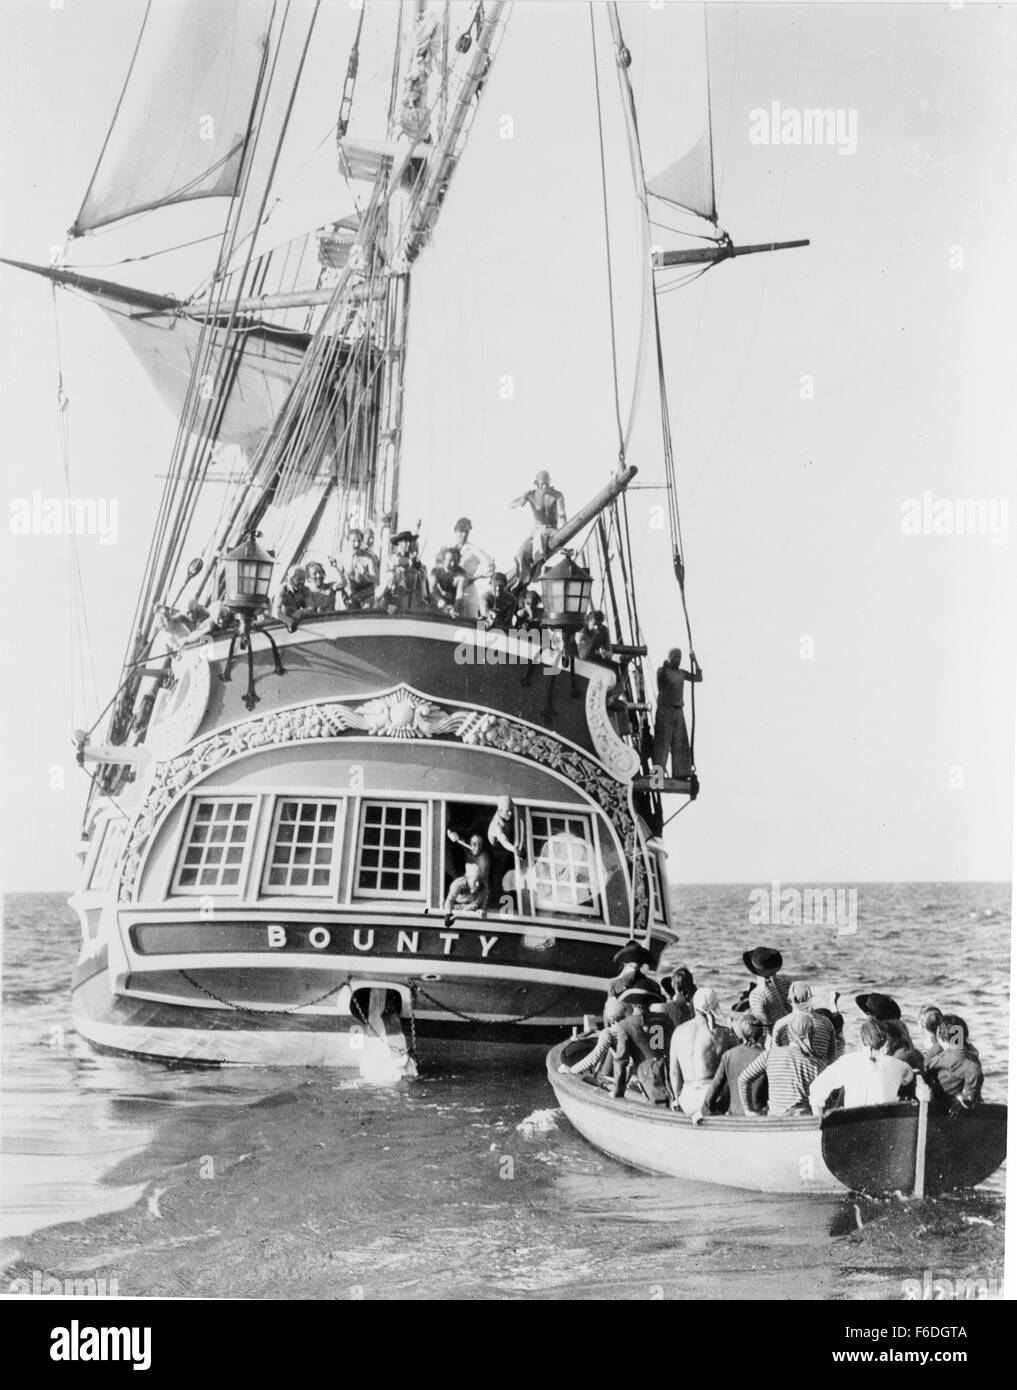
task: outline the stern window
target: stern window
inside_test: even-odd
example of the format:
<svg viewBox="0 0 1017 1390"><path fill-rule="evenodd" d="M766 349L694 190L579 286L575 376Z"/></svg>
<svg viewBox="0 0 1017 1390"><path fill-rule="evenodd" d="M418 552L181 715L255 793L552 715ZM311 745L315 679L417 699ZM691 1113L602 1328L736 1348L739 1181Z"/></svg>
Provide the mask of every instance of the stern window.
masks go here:
<svg viewBox="0 0 1017 1390"><path fill-rule="evenodd" d="M424 839L426 823L425 805L374 801L364 801L362 805L355 883L357 895L423 898L424 894Z"/></svg>
<svg viewBox="0 0 1017 1390"><path fill-rule="evenodd" d="M270 894L287 892L328 893L332 887L339 816L339 802L282 799L277 804L270 847L263 880L263 892Z"/></svg>
<svg viewBox="0 0 1017 1390"><path fill-rule="evenodd" d="M529 818L534 906L538 913L559 912L599 914L599 888L596 856L587 818L578 816L531 812Z"/></svg>
<svg viewBox="0 0 1017 1390"><path fill-rule="evenodd" d="M239 891L253 817L253 801L226 801L202 799L194 803L178 863L174 887L177 891L206 893Z"/></svg>

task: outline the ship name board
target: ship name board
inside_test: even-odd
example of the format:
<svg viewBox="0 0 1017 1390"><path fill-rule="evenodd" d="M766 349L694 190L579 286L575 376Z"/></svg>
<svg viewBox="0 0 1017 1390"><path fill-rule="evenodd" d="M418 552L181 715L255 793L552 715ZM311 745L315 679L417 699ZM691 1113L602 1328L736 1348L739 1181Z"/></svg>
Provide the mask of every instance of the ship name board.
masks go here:
<svg viewBox="0 0 1017 1390"><path fill-rule="evenodd" d="M292 939L290 930L280 924L268 924L267 929L267 943L270 949L301 949L326 950L333 945L333 933L328 927L316 926ZM395 953L419 954L421 931L399 929L396 934ZM351 947L358 952L368 953L376 949L376 932L374 928L353 928ZM441 941L444 945L438 953L448 957L454 953L455 944L463 939L464 934L449 929L428 933L432 941ZM480 959L486 959L500 938L496 935L490 936L472 932L466 935L466 940L475 939L480 943ZM433 950L425 950L425 954L435 954Z"/></svg>

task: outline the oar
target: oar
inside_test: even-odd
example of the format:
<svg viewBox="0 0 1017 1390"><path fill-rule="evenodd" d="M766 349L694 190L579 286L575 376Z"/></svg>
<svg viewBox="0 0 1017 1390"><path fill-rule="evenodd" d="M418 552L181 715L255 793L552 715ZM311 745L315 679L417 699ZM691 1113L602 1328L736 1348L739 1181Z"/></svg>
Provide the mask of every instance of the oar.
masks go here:
<svg viewBox="0 0 1017 1390"><path fill-rule="evenodd" d="M928 1116L929 1106L927 1089L922 1087L924 1094L919 1096L919 1106L915 1163L915 1174L913 1192L914 1198L921 1200L925 1194L925 1182L926 1154L928 1131Z"/></svg>

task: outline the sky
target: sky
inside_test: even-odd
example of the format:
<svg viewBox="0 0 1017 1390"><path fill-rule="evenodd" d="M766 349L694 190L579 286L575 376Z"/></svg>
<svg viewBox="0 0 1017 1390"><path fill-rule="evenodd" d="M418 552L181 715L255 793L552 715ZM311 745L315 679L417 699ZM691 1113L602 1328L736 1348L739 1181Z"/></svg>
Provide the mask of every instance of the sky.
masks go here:
<svg viewBox="0 0 1017 1390"><path fill-rule="evenodd" d="M1013 80L1017 9L1011 5L763 4L709 6L713 126L720 224L740 243L810 237L809 249L735 260L660 299L694 644L706 678L697 693L697 757L703 792L666 832L674 881L858 883L881 879L1008 879L1012 873L1017 629L1015 614L1015 496ZM600 488L616 463L602 211L588 17L583 5L517 2L433 242L414 271L406 410L404 519L422 518L432 544L466 506L480 542L507 559L521 538L507 504L546 466L574 508ZM64 496L59 422L69 425L71 495L117 500L117 544L82 537L79 548L99 706L113 693L176 424L103 314L66 294L56 309L67 412L56 412L57 344L52 296L43 281L0 267L0 425L6 507L22 498ZM78 210L133 46L140 8L126 0L9 0L0 7L0 255L46 262ZM83 721L82 681L75 675L64 539L5 531L6 647L2 872L6 890L69 889L86 780L74 765L69 731ZM666 534L652 525L663 473L651 390L643 394L630 454L642 485L630 498L640 612L654 664L684 638ZM634 213L610 73L602 75L621 378L631 386L641 275L630 234ZM212 204L168 211L74 245L67 261L97 267L208 232L221 214ZM753 113L773 106L854 111L857 148L753 143ZM164 292L188 292L206 270L200 249L92 272ZM958 498L978 502L996 534L958 534ZM922 525L922 508L939 517L939 534Z"/></svg>

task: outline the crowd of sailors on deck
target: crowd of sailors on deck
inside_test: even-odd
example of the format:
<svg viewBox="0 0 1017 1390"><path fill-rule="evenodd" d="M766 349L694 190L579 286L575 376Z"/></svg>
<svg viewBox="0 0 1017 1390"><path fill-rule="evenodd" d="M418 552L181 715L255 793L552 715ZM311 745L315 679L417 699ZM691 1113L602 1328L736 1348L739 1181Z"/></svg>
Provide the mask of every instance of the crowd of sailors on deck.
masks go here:
<svg viewBox="0 0 1017 1390"><path fill-rule="evenodd" d="M918 1011L916 1044L895 1000L880 992L862 993L855 1001L863 1016L856 1048L846 1048L837 992L831 992L825 1005L817 1005L811 983L784 974L781 952L764 946L745 953L742 960L753 979L735 1003L724 1009L713 986L697 986L688 967L682 966L663 976L649 972L654 960L648 949L632 942L614 957L619 973L608 986L603 1019L592 1049L579 1062L559 1069L610 1086L616 1098L628 1093L690 1116L695 1124L712 1114L744 1117L818 1115L838 1106L853 1108L916 1098L928 1100L933 1113L960 1113L980 1103L984 1073L965 1020L929 1004Z"/></svg>
<svg viewBox="0 0 1017 1390"><path fill-rule="evenodd" d="M305 618L324 612L377 610L389 613L435 613L451 617L483 621L487 627L505 631L538 626L541 615L540 593L528 584L530 577L539 571L547 555L549 540L566 522L564 495L552 486L549 473L538 471L532 487L509 504L512 508L530 506L534 524L508 572L497 569L493 556L472 541L473 522L466 515L456 520L451 543L439 548L429 570L419 555L419 535L407 529L390 536L388 563L383 564L376 550L374 532L352 527L343 554L330 558L331 578L320 563L312 562L292 568L280 586L272 614L292 630ZM602 612L584 637L588 645L611 654Z"/></svg>

